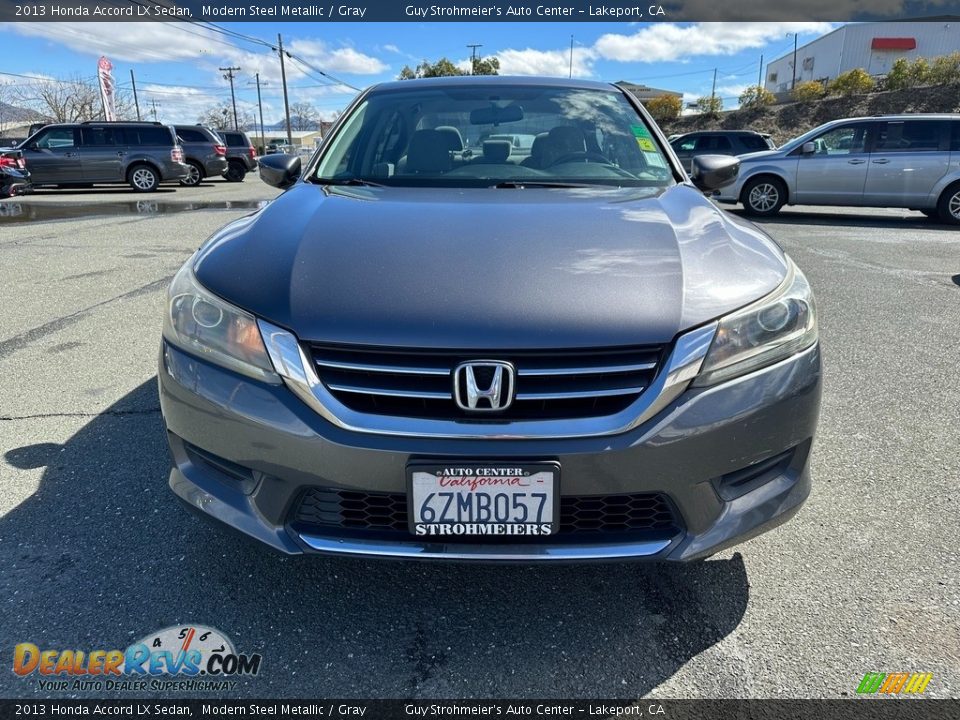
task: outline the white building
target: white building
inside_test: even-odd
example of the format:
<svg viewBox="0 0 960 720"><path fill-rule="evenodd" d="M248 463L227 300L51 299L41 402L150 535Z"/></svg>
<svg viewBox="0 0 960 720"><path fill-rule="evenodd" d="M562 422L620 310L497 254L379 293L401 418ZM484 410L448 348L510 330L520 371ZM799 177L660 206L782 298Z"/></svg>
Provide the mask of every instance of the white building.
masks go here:
<svg viewBox="0 0 960 720"><path fill-rule="evenodd" d="M886 75L896 60L902 57L912 60L918 57L930 59L960 51L960 17L947 17L936 20L858 23L845 25L809 43L798 47L796 57L797 65L796 82L815 80L832 80L842 73L861 67L874 76ZM794 55L791 49L787 54L769 63L766 70L765 89L775 93L790 92L794 78L793 67Z"/></svg>

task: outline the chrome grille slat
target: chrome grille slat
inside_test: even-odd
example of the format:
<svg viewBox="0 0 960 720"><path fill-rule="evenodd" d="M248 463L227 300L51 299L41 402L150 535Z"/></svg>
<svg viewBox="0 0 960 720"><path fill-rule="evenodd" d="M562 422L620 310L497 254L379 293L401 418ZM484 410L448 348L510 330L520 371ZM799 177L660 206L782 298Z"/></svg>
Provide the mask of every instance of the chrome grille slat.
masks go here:
<svg viewBox="0 0 960 720"><path fill-rule="evenodd" d="M518 369L518 376L559 376L626 373L648 370L655 368L657 364L652 362L625 365L563 368L528 368Z"/></svg>
<svg viewBox="0 0 960 720"><path fill-rule="evenodd" d="M333 391L359 394L376 395L380 395L390 397L415 398L419 399L452 400L452 393L448 393L424 391L407 391L401 390L353 386L338 384L329 384L329 389Z"/></svg>
<svg viewBox="0 0 960 720"><path fill-rule="evenodd" d="M602 397L611 397L621 395L639 395L645 388L643 385L638 387L630 387L600 390L593 390L562 392L524 393L516 393L516 401L551 400L557 400L581 398Z"/></svg>
<svg viewBox="0 0 960 720"><path fill-rule="evenodd" d="M443 376L450 377L450 368L411 367L394 365L383 365L343 362L328 360L315 360L318 366L351 371L402 374Z"/></svg>
<svg viewBox="0 0 960 720"><path fill-rule="evenodd" d="M596 418L614 415L633 403L653 382L664 353L664 347L611 348L564 350L509 351L481 349L467 350L431 350L346 346L329 346L314 344L309 349L318 378L337 401L353 411L400 418L425 418L458 421L510 422L526 420ZM454 399L453 370L460 362L494 360L512 364L516 369L513 403L506 410L490 412L479 418L478 413L460 409Z"/></svg>

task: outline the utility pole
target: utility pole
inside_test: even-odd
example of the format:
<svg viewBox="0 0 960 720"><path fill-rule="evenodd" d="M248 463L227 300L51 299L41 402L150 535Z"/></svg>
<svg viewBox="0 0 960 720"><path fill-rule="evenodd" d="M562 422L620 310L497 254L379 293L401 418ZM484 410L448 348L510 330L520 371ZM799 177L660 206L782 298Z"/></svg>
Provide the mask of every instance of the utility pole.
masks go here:
<svg viewBox="0 0 960 720"><path fill-rule="evenodd" d="M574 40L574 36L575 35L571 34L570 39L569 67L569 72L568 77L572 79L573 60Z"/></svg>
<svg viewBox="0 0 960 720"><path fill-rule="evenodd" d="M260 125L260 132L261 146L265 149L265 131L263 117L261 94L260 88L261 86L258 71L255 75L256 77L256 81L258 101Z"/></svg>
<svg viewBox="0 0 960 720"><path fill-rule="evenodd" d="M286 78L285 71L284 54L281 35L278 32L278 44L280 59L285 113L285 117L287 136L287 143L292 146L292 138L291 125Z"/></svg>
<svg viewBox="0 0 960 720"><path fill-rule="evenodd" d="M135 104L137 119L139 121L141 120L141 116L138 99L136 86L135 81L134 70L131 68L130 73L133 93Z"/></svg>
<svg viewBox="0 0 960 720"><path fill-rule="evenodd" d="M483 46L480 44L467 44L466 46L471 49L471 75L476 74L476 49Z"/></svg>
<svg viewBox="0 0 960 720"><path fill-rule="evenodd" d="M152 114L155 122L156 121L158 120L157 108L157 105L156 100L152 98L151 100Z"/></svg>
<svg viewBox="0 0 960 720"><path fill-rule="evenodd" d="M234 73L242 69L238 67L228 67L224 68L222 67L218 69L225 72L224 78L229 80L230 84L234 124L235 131L239 131L236 105L234 89Z"/></svg>
<svg viewBox="0 0 960 720"><path fill-rule="evenodd" d="M763 79L762 81L763 75L763 54L761 54L758 72L758 84L757 82L758 87L763 87Z"/></svg>
<svg viewBox="0 0 960 720"><path fill-rule="evenodd" d="M715 94L716 88L717 70L715 67L713 75L713 81L711 93L711 105L710 109L712 113L715 108Z"/></svg>

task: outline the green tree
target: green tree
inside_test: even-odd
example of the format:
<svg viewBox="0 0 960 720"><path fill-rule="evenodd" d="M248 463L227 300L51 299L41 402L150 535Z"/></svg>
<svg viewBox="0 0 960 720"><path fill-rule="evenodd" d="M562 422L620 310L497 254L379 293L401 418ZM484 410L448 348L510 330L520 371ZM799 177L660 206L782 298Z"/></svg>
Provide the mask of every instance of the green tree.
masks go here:
<svg viewBox="0 0 960 720"><path fill-rule="evenodd" d="M500 64L498 58L494 57L490 57L485 59L479 57L474 59L472 66L473 68L472 75L499 75Z"/></svg>
<svg viewBox="0 0 960 720"><path fill-rule="evenodd" d="M822 98L825 94L825 90L822 84L816 81L804 81L796 84L791 93L792 98L798 102L805 103L809 103Z"/></svg>
<svg viewBox="0 0 960 720"><path fill-rule="evenodd" d="M701 96L696 103L696 108L700 114L715 117L719 114L723 107L722 98L714 96Z"/></svg>
<svg viewBox="0 0 960 720"><path fill-rule="evenodd" d="M764 107L773 104L776 99L773 93L758 85L749 87L743 91L739 97L739 103L741 107L746 108Z"/></svg>
<svg viewBox="0 0 960 720"><path fill-rule="evenodd" d="M414 68L407 65L402 68L397 79L403 80L408 79L467 75L472 74L459 67L446 57L442 57L434 63L424 60ZM494 57L487 58L475 58L473 62L473 75L498 75L500 66L498 58Z"/></svg>
<svg viewBox="0 0 960 720"><path fill-rule="evenodd" d="M677 118L680 114L682 110L682 100L679 96L663 94L646 101L645 106L655 120L659 123Z"/></svg>
<svg viewBox="0 0 960 720"><path fill-rule="evenodd" d="M844 96L850 96L869 93L875 88L875 80L862 68L856 68L840 75L831 82L829 88L830 92Z"/></svg>

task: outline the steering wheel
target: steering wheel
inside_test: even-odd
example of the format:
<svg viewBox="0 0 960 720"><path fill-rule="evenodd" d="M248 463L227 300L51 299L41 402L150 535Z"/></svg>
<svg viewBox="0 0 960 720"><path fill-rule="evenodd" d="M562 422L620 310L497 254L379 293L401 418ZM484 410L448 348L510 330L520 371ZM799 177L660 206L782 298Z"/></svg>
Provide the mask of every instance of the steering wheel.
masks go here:
<svg viewBox="0 0 960 720"><path fill-rule="evenodd" d="M561 164L581 160L585 162L591 161L595 161L607 164L612 164L610 160L600 153L588 151L579 151L565 154L550 163L547 167L552 167Z"/></svg>

